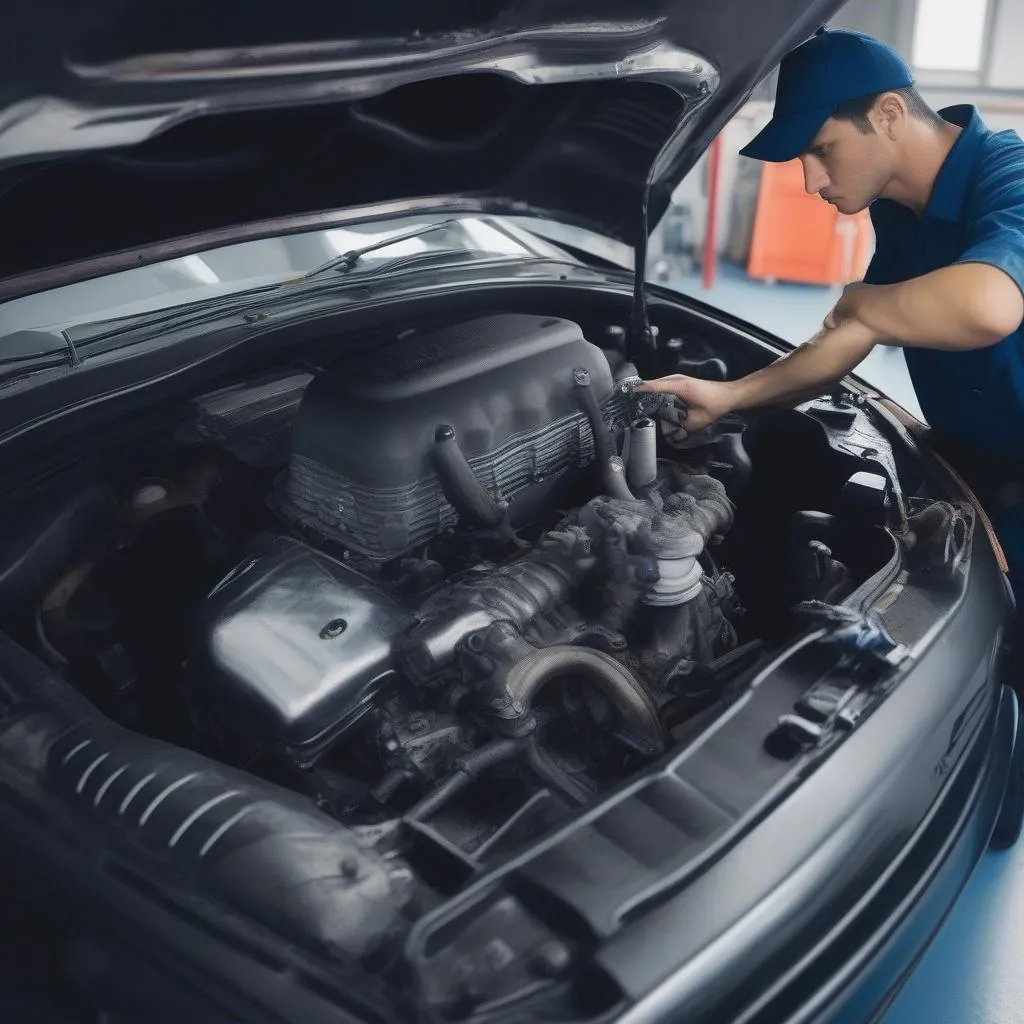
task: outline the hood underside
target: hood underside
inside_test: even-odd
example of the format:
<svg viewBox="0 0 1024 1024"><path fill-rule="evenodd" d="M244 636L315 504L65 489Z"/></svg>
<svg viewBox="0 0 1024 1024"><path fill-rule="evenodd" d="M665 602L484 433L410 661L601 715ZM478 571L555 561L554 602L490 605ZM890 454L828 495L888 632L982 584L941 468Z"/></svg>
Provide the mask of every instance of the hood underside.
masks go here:
<svg viewBox="0 0 1024 1024"><path fill-rule="evenodd" d="M395 201L461 196L484 208L549 215L636 244L644 189L650 185L649 226L661 217L673 189L737 106L786 51L824 22L843 0L597 0L584 5L548 0L447 0L432 3L386 0L366 5L177 0L93 0L84 4L40 0L22 7L0 37L0 235L18 242L0 250L4 294L45 284L48 268L168 239L261 220Z"/></svg>

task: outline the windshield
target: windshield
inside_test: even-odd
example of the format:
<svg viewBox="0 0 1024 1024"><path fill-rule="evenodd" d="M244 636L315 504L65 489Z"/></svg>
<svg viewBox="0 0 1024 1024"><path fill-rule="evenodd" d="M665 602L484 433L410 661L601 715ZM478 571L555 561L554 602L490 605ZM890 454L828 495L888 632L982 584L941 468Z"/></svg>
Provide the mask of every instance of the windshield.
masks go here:
<svg viewBox="0 0 1024 1024"><path fill-rule="evenodd" d="M359 224L243 242L92 279L0 303L0 336L26 330L58 330L80 323L148 313L214 297L239 293L296 279L336 257L439 220L434 214ZM531 244L527 236L509 233L490 217L454 216L447 225L418 237L401 239L360 259L360 270L372 271L373 265L399 257L444 250L465 250L468 256L526 257L555 254Z"/></svg>

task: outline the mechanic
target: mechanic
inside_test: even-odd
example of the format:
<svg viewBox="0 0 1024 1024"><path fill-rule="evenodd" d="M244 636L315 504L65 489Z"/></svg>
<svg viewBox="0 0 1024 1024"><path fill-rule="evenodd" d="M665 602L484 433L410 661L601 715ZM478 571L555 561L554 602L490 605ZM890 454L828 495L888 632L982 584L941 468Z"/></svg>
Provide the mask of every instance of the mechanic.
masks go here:
<svg viewBox="0 0 1024 1024"><path fill-rule="evenodd" d="M863 281L848 286L815 337L769 366L737 381L719 382L674 375L638 384L638 389L669 394L681 400L679 429L693 433L729 413L760 407L791 404L817 394L855 368L878 345L903 347L914 387L930 429L929 442L960 471L987 510L1007 557L1020 613L1024 584L1024 144L1015 132L991 132L971 105L932 111L916 91L911 70L896 52L870 36L838 29L822 30L782 59L772 120L741 153L762 161L779 162L801 159L806 188L848 215L869 207L877 245Z"/></svg>

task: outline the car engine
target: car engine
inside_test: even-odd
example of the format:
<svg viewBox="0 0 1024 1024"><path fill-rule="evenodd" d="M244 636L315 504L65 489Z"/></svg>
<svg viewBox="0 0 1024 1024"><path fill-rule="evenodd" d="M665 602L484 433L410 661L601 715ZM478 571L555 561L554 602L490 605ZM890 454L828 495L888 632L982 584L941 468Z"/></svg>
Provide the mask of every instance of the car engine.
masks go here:
<svg viewBox="0 0 1024 1024"><path fill-rule="evenodd" d="M251 398L271 420L282 415L270 392L296 403L288 458L268 500L281 520L219 581L203 602L189 667L189 689L202 718L219 721L225 734L303 772L347 780L327 798L341 816L369 821L398 813L416 820L436 816L477 779L498 785L505 797L485 800L491 820L449 827L479 843L505 825L510 790L526 799L541 787L565 806L578 805L665 749L672 726L738 645L733 576L717 568L711 553L732 525L734 508L721 479L657 456L656 397L632 393L635 370L584 339L579 325L559 318L504 314L400 337L394 347L313 376L307 387L253 388ZM230 414L252 431L254 406L236 392ZM225 412L223 395L210 405Z"/></svg>
<svg viewBox="0 0 1024 1024"><path fill-rule="evenodd" d="M278 502L286 519L312 529L377 563L396 558L432 539L459 520L481 529L498 529L529 520L556 498L553 488L569 468L586 466L594 457L594 439L571 386L574 372L587 373L597 403L613 398L613 379L604 353L584 339L580 326L561 318L500 314L405 336L384 351L353 360L337 371L318 376L306 390L295 420L292 452Z"/></svg>
<svg viewBox="0 0 1024 1024"><path fill-rule="evenodd" d="M674 402L639 390L621 328L607 310L575 307L556 317L543 294L531 310L376 322L332 337L325 321L300 342L286 333L261 365L248 357L199 393L180 390L134 417L114 417L110 433L26 470L26 484L8 481L0 559L0 605L9 675L32 727L8 730L8 752L64 816L70 809L118 850L145 851L162 890L188 886L304 947L355 960L384 988L408 930L475 882L592 818L604 804L644 786L658 847L674 851L704 812L696 790L661 816L663 768L683 757L708 755L719 769L741 776L753 750L786 765L830 705L832 688L728 749L713 741L761 691L751 684L816 623L892 580L895 540L888 525L902 513L892 454L855 400L838 391L797 408L725 420L684 436ZM743 366L717 337L669 335L665 319L665 370L723 379ZM930 507L913 521L919 560L945 546L954 510ZM626 871L633 873L651 852L632 814L614 819ZM439 1001L460 988L440 978Z"/></svg>

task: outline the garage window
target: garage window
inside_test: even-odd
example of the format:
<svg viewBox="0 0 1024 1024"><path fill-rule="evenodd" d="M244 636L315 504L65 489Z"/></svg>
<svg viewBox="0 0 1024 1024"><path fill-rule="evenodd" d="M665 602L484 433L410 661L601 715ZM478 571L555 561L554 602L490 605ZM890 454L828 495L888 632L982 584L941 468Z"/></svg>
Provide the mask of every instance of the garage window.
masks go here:
<svg viewBox="0 0 1024 1024"><path fill-rule="evenodd" d="M937 72L972 73L977 74L981 71L984 59L990 0L917 0L912 53L912 61L916 69Z"/></svg>

